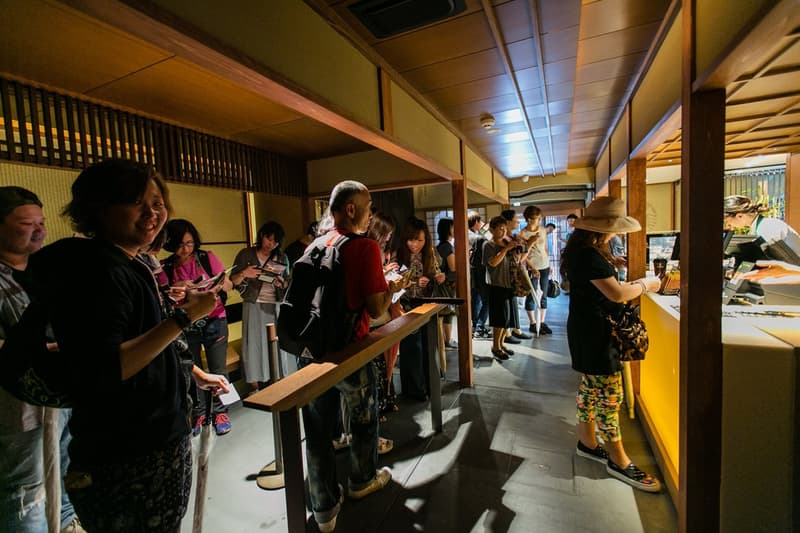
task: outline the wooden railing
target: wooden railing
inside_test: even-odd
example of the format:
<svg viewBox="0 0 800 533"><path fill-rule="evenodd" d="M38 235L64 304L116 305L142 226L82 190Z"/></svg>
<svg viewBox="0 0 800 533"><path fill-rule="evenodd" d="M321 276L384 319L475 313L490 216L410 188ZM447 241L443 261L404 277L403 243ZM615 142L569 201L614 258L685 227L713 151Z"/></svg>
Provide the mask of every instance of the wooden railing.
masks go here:
<svg viewBox="0 0 800 533"><path fill-rule="evenodd" d="M308 365L244 400L245 407L271 412L280 419L281 444L287 513L288 528L291 533L306 531L306 513L302 451L298 410L367 364L394 344L398 343L409 334L421 328L423 337L423 349L428 350L432 427L437 433L442 430L441 398L436 315L445 305L428 303L419 306L402 316L371 332L368 336L317 362Z"/></svg>

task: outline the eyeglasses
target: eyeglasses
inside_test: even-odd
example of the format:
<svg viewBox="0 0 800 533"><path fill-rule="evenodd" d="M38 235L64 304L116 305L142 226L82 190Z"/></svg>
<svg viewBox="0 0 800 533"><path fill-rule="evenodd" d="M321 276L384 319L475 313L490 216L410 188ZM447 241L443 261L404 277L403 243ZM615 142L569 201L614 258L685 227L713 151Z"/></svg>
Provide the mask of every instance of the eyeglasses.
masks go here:
<svg viewBox="0 0 800 533"><path fill-rule="evenodd" d="M183 242L177 247L182 248L191 248L195 246L195 243L192 241L186 241L188 242Z"/></svg>

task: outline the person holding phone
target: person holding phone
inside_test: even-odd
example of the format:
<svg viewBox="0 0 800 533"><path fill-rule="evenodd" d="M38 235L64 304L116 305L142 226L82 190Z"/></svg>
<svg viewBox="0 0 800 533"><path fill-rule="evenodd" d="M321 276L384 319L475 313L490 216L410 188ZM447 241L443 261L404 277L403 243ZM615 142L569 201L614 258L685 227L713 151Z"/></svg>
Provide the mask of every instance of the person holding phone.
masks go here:
<svg viewBox="0 0 800 533"><path fill-rule="evenodd" d="M191 487L192 465L189 418L188 379L205 389L228 391L227 381L221 377L211 377L190 364L185 365L174 343L186 326L212 312L217 300L215 293L188 291L183 305L168 315L150 269L138 256L149 247L169 216L170 207L166 183L152 167L133 161L109 159L85 168L71 186L71 200L63 211L75 230L91 238L63 238L32 255L29 264L32 285L50 323L62 357L69 360L63 379L74 407L69 426L73 438L69 448L71 462L63 483L86 531L94 532L139 531L178 531L187 507Z"/></svg>
<svg viewBox="0 0 800 533"><path fill-rule="evenodd" d="M209 373L228 378L227 367L228 325L224 304L226 291L232 288L231 282L224 278L225 267L213 252L203 250L201 237L195 226L186 219L172 219L165 226L166 239L164 249L174 254L162 261L162 273L158 277L160 283L169 283L170 293L178 302L182 302L185 291L191 289L202 291L213 290L211 279L218 275L222 286L215 307L208 316L192 324L186 333L189 350L193 356L195 365L202 368L201 347L205 350ZM232 428L227 407L216 397L212 407L213 424L217 435L228 434ZM196 387L192 386L190 391L193 401L193 435L199 435L205 416L206 395L200 392Z"/></svg>
<svg viewBox="0 0 800 533"><path fill-rule="evenodd" d="M243 302L242 337L242 367L245 379L255 392L262 385L280 377L270 375L269 365L268 342L265 325L277 322L277 305L282 299L289 282L289 259L280 247L285 235L283 228L277 221L268 221L259 229L254 246L242 249L234 260L234 272L231 276L231 281L242 296ZM286 354L281 352L280 363L286 368L288 361Z"/></svg>

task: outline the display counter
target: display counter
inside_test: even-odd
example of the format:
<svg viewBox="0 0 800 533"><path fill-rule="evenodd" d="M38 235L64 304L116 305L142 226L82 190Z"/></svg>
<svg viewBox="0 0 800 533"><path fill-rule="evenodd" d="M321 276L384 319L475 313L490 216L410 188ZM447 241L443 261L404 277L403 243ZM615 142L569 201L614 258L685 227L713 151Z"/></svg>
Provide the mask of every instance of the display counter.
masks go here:
<svg viewBox="0 0 800 533"><path fill-rule="evenodd" d="M722 306L723 375L722 380L722 443L720 502L720 526L722 531L791 531L794 506L800 505L800 492L796 485L800 439L798 428L800 397L800 306ZM680 382L679 325L679 297L648 294L641 301L642 316L650 335L650 348L640 368L640 390L637 407L674 502L678 502Z"/></svg>

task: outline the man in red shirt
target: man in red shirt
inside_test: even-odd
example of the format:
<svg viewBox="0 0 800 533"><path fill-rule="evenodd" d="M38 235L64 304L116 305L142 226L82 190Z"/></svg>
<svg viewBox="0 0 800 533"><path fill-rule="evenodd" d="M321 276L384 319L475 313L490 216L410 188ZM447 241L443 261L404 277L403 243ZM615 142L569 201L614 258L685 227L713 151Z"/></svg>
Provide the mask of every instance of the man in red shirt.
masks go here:
<svg viewBox="0 0 800 533"><path fill-rule="evenodd" d="M351 464L348 492L349 499L360 499L386 486L391 479L391 470L386 467L377 470L378 408L376 399L377 373L371 362L302 408L306 437L306 450L311 506L320 531L329 532L335 529L336 521L344 496L342 487L337 484L336 466L332 440L340 404L339 395L343 395L350 411L352 439L350 456ZM402 283L387 283L383 273L381 252L377 242L367 238L354 238L343 245L340 250L346 288L347 306L350 311L360 313L352 340L359 340L368 334L370 317L376 318L387 310L391 302L392 294L402 288ZM344 181L335 186L330 197L329 210L334 223L331 233L346 234L365 234L371 218L371 198L367 187L356 181Z"/></svg>

